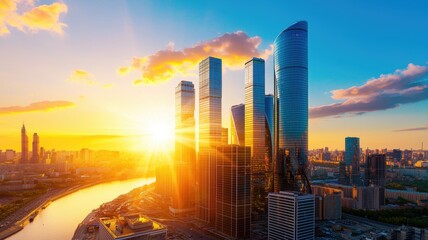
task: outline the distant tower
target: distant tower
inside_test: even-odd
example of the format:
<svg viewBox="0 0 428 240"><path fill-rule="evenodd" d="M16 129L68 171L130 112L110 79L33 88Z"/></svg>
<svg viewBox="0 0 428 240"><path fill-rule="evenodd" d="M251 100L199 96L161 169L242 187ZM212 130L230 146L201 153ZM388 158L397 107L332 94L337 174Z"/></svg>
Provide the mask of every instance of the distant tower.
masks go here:
<svg viewBox="0 0 428 240"><path fill-rule="evenodd" d="M351 166L351 176L350 183L353 185L357 185L357 186L361 185L360 163L360 139L357 137L346 137L345 140L345 162L348 167Z"/></svg>
<svg viewBox="0 0 428 240"><path fill-rule="evenodd" d="M21 130L21 163L23 164L28 163L28 143L28 137L26 131L24 123Z"/></svg>
<svg viewBox="0 0 428 240"><path fill-rule="evenodd" d="M33 134L32 151L32 157L31 162L34 163L39 163L40 153L39 137L37 133L35 133Z"/></svg>
<svg viewBox="0 0 428 240"><path fill-rule="evenodd" d="M245 142L245 146L250 146L251 156L251 175L252 209L256 211L260 210L264 210L266 194L265 190L266 186L265 141L265 61L260 58L253 58L245 63Z"/></svg>
<svg viewBox="0 0 428 240"><path fill-rule="evenodd" d="M366 161L365 176L365 186L369 186L371 184L384 187L386 183L385 177L386 173L386 155L384 154L373 154L368 156L367 157Z"/></svg>

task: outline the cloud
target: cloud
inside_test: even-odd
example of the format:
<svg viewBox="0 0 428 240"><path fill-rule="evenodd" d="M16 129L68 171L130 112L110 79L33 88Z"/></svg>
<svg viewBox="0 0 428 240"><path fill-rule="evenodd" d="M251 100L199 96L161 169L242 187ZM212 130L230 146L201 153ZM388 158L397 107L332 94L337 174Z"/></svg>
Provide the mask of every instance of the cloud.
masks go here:
<svg viewBox="0 0 428 240"><path fill-rule="evenodd" d="M40 102L36 102L26 106L16 106L4 107L0 107L0 115L7 115L23 113L34 112L50 111L56 109L71 107L75 105L73 102L65 101L44 101Z"/></svg>
<svg viewBox="0 0 428 240"><path fill-rule="evenodd" d="M428 130L428 126L424 126L426 127L420 127L412 128L402 129L392 130L395 132L401 132L416 131L421 131Z"/></svg>
<svg viewBox="0 0 428 240"><path fill-rule="evenodd" d="M166 49L158 51L154 54L143 57L134 57L129 66L120 67L117 71L119 75L125 75L133 71L139 71L142 73L140 78L134 81L135 84L154 84L169 80L177 74L186 75L191 71L195 69L199 62L209 56L221 58L224 66L230 69L242 69L245 62L253 57L257 57L266 58L272 54L273 45L263 51L259 51L258 48L262 40L259 36L249 37L244 31L239 31L232 33L226 33L221 36L215 38L207 41L201 42L191 47L180 50L174 50L174 42L169 42Z"/></svg>
<svg viewBox="0 0 428 240"><path fill-rule="evenodd" d="M103 84L99 82L95 81L95 76L92 74L84 70L80 69L75 69L70 76L67 80L67 81L71 82L84 84L89 85L94 85L102 87L100 88L108 89L113 87L113 84Z"/></svg>
<svg viewBox="0 0 428 240"><path fill-rule="evenodd" d="M71 75L68 79L68 81L72 82L81 83L89 85L93 85L97 83L94 80L94 76L90 73L86 71L80 69L76 69Z"/></svg>
<svg viewBox="0 0 428 240"><path fill-rule="evenodd" d="M30 0L0 0L0 36L10 34L10 28L14 28L24 32L30 32L35 33L41 30L50 31L59 34L63 34L63 30L67 25L59 21L59 16L63 13L67 13L68 9L66 4L57 2L47 5L34 6L34 1Z"/></svg>
<svg viewBox="0 0 428 240"><path fill-rule="evenodd" d="M411 63L403 70L397 70L391 74L382 74L380 77L368 80L366 83L360 86L355 86L345 89L340 89L331 91L333 100L345 100L339 103L314 107L309 110L309 114L311 118L333 117L339 117L349 115L359 115L369 112L389 109L399 107L400 105L422 101L428 99L428 85L425 78L428 72L428 67L415 65Z"/></svg>

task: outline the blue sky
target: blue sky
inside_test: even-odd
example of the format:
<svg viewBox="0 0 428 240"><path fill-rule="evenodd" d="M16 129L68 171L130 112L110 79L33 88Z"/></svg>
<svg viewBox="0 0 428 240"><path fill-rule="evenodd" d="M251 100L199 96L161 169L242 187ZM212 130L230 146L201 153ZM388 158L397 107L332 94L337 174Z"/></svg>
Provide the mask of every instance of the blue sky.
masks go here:
<svg viewBox="0 0 428 240"><path fill-rule="evenodd" d="M29 119L38 130L54 134L61 132L80 134L131 134L137 124L147 126L156 118L142 114L152 111L161 116L169 127L173 129L174 107L174 88L180 79L198 82L196 69L190 69L187 74L179 74L160 84L134 86L133 81L141 73L135 72L123 77L117 75L117 68L129 64L133 57L149 56L167 48L168 43L173 42L177 51L217 38L227 33L243 31L250 37L259 36L262 41L258 48L260 52L270 47L278 33L296 21L305 20L309 22L309 84L310 108L340 102L331 98L330 91L363 85L366 81L384 74L392 74L398 69L406 69L409 63L427 67L428 57L428 3L424 1L247 1L71 1L64 0L68 10L60 15L60 21L67 25L60 35L44 29L24 32L10 27L10 34L0 37L0 63L3 67L0 79L3 87L0 91L0 107L23 106L35 102L49 100L66 100L74 103L75 107L54 111L35 113L25 113L0 116L0 121L4 127L1 132L7 134L13 132L18 123ZM380 111L369 112L362 115L311 119L309 137L310 148L328 146L343 149L345 136L360 136L362 147L417 148L423 140L428 141L428 130L394 132L393 130L428 126L428 101L424 100L414 103L404 104L396 108ZM243 102L243 71L238 68L224 70L223 126L228 127L229 106ZM93 86L88 86L67 81L76 69L84 70L99 86L112 85L109 89ZM272 57L266 59L266 87L268 94L273 88L273 76ZM60 124L63 119L78 114L83 116L75 124ZM46 117L57 120L48 126L43 123ZM51 4L55 1L36 1L34 5ZM97 123L106 118L110 119L108 123L102 124ZM127 120L131 121L130 127L123 127ZM428 80L426 75L418 81Z"/></svg>

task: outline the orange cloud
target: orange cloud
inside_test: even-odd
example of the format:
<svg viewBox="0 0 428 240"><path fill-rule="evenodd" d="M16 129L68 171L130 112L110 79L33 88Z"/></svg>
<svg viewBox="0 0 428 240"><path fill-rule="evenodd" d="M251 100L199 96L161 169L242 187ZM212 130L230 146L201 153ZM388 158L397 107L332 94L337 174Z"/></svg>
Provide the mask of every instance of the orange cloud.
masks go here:
<svg viewBox="0 0 428 240"><path fill-rule="evenodd" d="M89 85L95 85L105 89L108 89L113 87L113 84L110 83L104 84L95 80L95 76L92 74L84 70L79 69L75 69L70 76L67 80L67 81L71 82L84 84Z"/></svg>
<svg viewBox="0 0 428 240"><path fill-rule="evenodd" d="M72 102L66 101L43 101L41 102L36 102L26 106L16 106L4 107L0 107L0 115L7 115L23 113L34 112L48 111L56 109L64 108L73 106L76 105Z"/></svg>
<svg viewBox="0 0 428 240"><path fill-rule="evenodd" d="M133 82L135 84L153 84L169 80L177 74L186 75L189 71L194 70L200 61L209 56L221 58L224 66L230 69L242 69L245 62L253 57L257 57L266 58L271 55L273 46L268 49L259 52L258 48L262 40L259 36L249 37L244 31L238 31L233 33L227 33L219 37L203 42L197 44L192 47L177 51L173 49L175 43L169 42L166 50L161 50L151 55L143 57L133 57L131 66L125 66L121 67L116 71L121 75L125 75L133 70L142 71L141 77Z"/></svg>
<svg viewBox="0 0 428 240"><path fill-rule="evenodd" d="M31 0L23 1L25 0L0 0L0 36L10 34L10 27L15 28L23 32L29 31L34 33L40 30L52 31L61 35L66 24L60 22L59 17L62 13L67 13L68 9L66 4L57 2L47 5L34 6L34 2Z"/></svg>
<svg viewBox="0 0 428 240"><path fill-rule="evenodd" d="M96 81L92 80L94 79L94 76L88 72L80 69L76 69L71 75L68 79L68 81L72 82L81 83L85 84L92 85L96 84Z"/></svg>

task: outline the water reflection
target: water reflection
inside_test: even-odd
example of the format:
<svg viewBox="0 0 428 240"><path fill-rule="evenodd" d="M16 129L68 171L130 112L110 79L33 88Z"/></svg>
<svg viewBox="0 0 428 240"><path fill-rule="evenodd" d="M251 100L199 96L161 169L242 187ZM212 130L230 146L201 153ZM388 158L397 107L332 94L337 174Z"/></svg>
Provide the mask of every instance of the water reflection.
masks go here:
<svg viewBox="0 0 428 240"><path fill-rule="evenodd" d="M123 181L117 181L101 184L80 190L51 203L48 207L39 213L32 223L26 225L23 230L8 238L8 240L25 240L29 239L36 240L48 240L71 239L77 226L86 216L90 212L94 209L99 207L102 203L110 201L122 194L128 192L134 188L154 182L156 178L142 178Z"/></svg>

